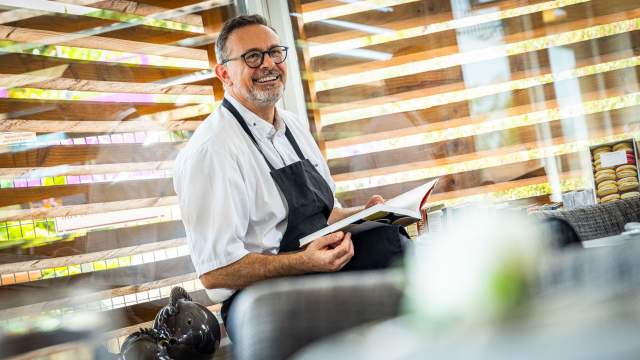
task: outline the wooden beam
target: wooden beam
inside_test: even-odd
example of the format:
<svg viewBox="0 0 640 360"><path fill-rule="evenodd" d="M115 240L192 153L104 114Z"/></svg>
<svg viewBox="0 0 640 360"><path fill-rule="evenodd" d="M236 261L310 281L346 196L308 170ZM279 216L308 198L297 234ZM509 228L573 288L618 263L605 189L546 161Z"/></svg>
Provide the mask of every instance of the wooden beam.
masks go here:
<svg viewBox="0 0 640 360"><path fill-rule="evenodd" d="M57 145L17 152L0 153L0 168L39 167L48 167L70 165L79 165L83 163L104 164L135 162L162 161L173 160L185 143L157 143L148 145L140 144L116 144L94 145Z"/></svg>
<svg viewBox="0 0 640 360"><path fill-rule="evenodd" d="M469 140L481 143L488 137L493 138L507 139L509 129L486 134L400 148L357 155L329 160L328 164L333 176L356 171L363 171L390 166L424 161L426 159L442 159L476 152L476 148L465 146ZM628 118L637 114L640 109L640 105L632 108L627 108L610 112L591 114L581 119L590 132L601 132L612 128L621 128L629 123ZM494 144L493 148L498 152L501 147L511 144L537 144L541 147L548 145L547 140L565 135L561 121L554 121L549 123L550 136L542 139L539 133L539 124L526 125L517 129L517 135L509 140Z"/></svg>
<svg viewBox="0 0 640 360"><path fill-rule="evenodd" d="M542 139L520 144L512 145L489 150L475 152L461 155L404 164L352 172L332 176L336 182L386 175L408 171L422 169L442 169L443 173L436 176L459 172L460 171L446 170L444 168L453 165L459 165L478 162L482 161L491 164L490 159L514 154L525 151L540 150L538 157L533 156L530 160L543 158L544 149L559 145L574 143L578 142L579 140L569 136L563 136L552 139ZM627 132L626 125L611 128L599 129L589 133L590 140L614 134L623 134ZM526 161L514 156L514 162ZM485 168L495 166L495 165L485 165L477 168Z"/></svg>
<svg viewBox="0 0 640 360"><path fill-rule="evenodd" d="M114 229L90 230L83 236L76 237L71 240L67 239L29 248L19 247L0 249L0 264L11 262L19 262L52 258L62 256L76 256L89 253L113 250L124 247L138 246L185 237L185 231L181 220L169 221Z"/></svg>
<svg viewBox="0 0 640 360"><path fill-rule="evenodd" d="M181 246L186 244L186 238L178 238L164 241L109 250L70 256L65 256L46 259L42 259L13 263L9 263L0 265L0 274L17 273L59 267L63 267L71 265L75 265L125 256L129 256L138 255L146 252L176 247Z"/></svg>
<svg viewBox="0 0 640 360"><path fill-rule="evenodd" d="M304 17L304 22L307 23L315 21L356 14L384 7L389 7L414 2L418 0L385 0L381 1L377 0L369 0L354 2L346 2L342 0L321 0L303 4L301 9L301 13Z"/></svg>
<svg viewBox="0 0 640 360"><path fill-rule="evenodd" d="M314 73L314 77L318 91L326 91L336 88L355 85L393 77L405 76L428 71L503 57L504 51L499 51L497 47L492 53L488 51L492 49L480 49L475 52L459 53L458 46L451 46L395 57L389 60L381 61L374 61L362 64L356 64ZM557 38L562 34L566 37L573 31L582 30L599 26L621 22L625 22L624 31L628 32L636 28L628 26L634 19L640 17L640 9L634 10L564 23L508 35L504 37L504 45L499 45L500 48L518 45L518 50L509 50L509 56L527 52L534 51L552 46L552 42L546 42L540 47L528 46L522 46L524 40L533 44L552 37ZM572 36L561 44L565 45L585 41L582 37ZM590 35L587 39L594 39L611 35L611 31ZM480 52L486 55L480 57ZM331 85L326 81L331 80Z"/></svg>
<svg viewBox="0 0 640 360"><path fill-rule="evenodd" d="M164 123L138 120L136 121L75 121L53 120L0 120L0 131L11 131L15 132L24 131L29 131L39 133L55 132L78 133L115 133L145 131L159 130L176 131L195 131L202 121L169 121Z"/></svg>
<svg viewBox="0 0 640 360"><path fill-rule="evenodd" d="M63 298L68 298L71 289L75 292L86 291L94 292L132 286L161 280L172 277L193 273L194 269L189 255L156 262L133 266L123 267L108 270L42 280L20 284L0 286L0 295L3 300L0 304L0 309L5 309L51 301Z"/></svg>
<svg viewBox="0 0 640 360"><path fill-rule="evenodd" d="M410 122L404 122L408 127L387 131L359 134L356 136L351 136L327 142L327 149L335 149L343 147L360 145L373 142L394 139L398 139L419 134L425 134L446 131L454 133L453 129L459 128L463 130L471 126L508 118L518 116L524 116L541 110L539 109L560 109L557 99L551 99L546 101L513 106L507 109L481 115L467 116L415 126ZM625 92L622 89L608 89L604 94L602 91L586 92L580 95L583 102L596 101L606 98L613 98L619 96L623 96ZM428 110L432 112L437 113L439 109L437 106ZM463 136L470 136L469 131L460 131ZM451 136L442 139L445 140L452 140Z"/></svg>
<svg viewBox="0 0 640 360"><path fill-rule="evenodd" d="M67 78L100 81L128 82L131 83L148 83L187 76L194 73L192 69L127 66L123 64L92 63L82 62L66 59L47 58L41 56L21 54L9 54L5 53L0 58L0 67L5 74L13 74L17 75L27 73L34 70L50 68L63 65L68 67L63 76Z"/></svg>
<svg viewBox="0 0 640 360"><path fill-rule="evenodd" d="M537 69L535 75L528 70L511 73L510 80L472 88L468 88L464 81L414 90L406 91L379 97L370 97L366 99L319 107L322 117L335 116L342 116L341 122L347 121L352 118L359 119L360 117L351 117L347 114L353 114L359 110L365 110L369 108L380 108L380 115L391 113L380 107L411 101L423 103L423 107L413 106L410 110L418 110L430 107L463 101L468 101L483 97L511 91L513 92L536 87L562 80L584 78L596 74L601 74L621 70L632 69L640 64L640 56L635 56L627 51L593 57L578 61L575 66L569 70L553 72L550 66Z"/></svg>
<svg viewBox="0 0 640 360"><path fill-rule="evenodd" d="M0 86L11 87L25 87L42 89L83 91L117 93L167 94L180 95L206 95L213 96L213 92L211 88L207 86L197 85L179 85L167 86L162 84L107 81L88 80L60 77L43 81L42 76L0 74ZM13 86L6 86L3 84L10 84ZM18 77L20 82L16 84Z"/></svg>
<svg viewBox="0 0 640 360"><path fill-rule="evenodd" d="M78 32L78 34L44 30L22 28L13 26L0 25L0 39L14 41L22 43L49 45L60 45L91 49L107 50L125 52L135 54L156 55L195 60L206 61L206 51L184 47L155 44L150 44L145 42L125 40L113 38L97 36L88 36Z"/></svg>
<svg viewBox="0 0 640 360"><path fill-rule="evenodd" d="M103 203L94 203L79 205L67 205L51 208L38 208L10 210L0 210L0 222L33 219L39 219L94 214L138 208L160 207L164 206L177 205L178 201L177 196L168 196L166 197L144 198L109 202Z"/></svg>
<svg viewBox="0 0 640 360"><path fill-rule="evenodd" d="M129 171L169 170L173 169L174 160L168 161L132 162L123 163L78 165L63 165L52 167L22 167L0 168L0 179L31 178L39 178L45 176L79 175L96 174L100 174L117 173Z"/></svg>
<svg viewBox="0 0 640 360"><path fill-rule="evenodd" d="M196 273L190 273L188 274L174 276L159 280L145 283L132 285L86 293L72 294L68 297L61 298L44 302L31 304L2 310L0 310L0 317L4 319L9 319L21 316L31 316L58 309L67 308L75 304L88 303L108 299L119 296L123 296L145 291L159 289L163 287L177 285L184 282L197 279Z"/></svg>
<svg viewBox="0 0 640 360"><path fill-rule="evenodd" d="M73 196L75 204L97 202L105 202L118 201L136 198L142 198L171 196L175 195L172 179L166 178L164 179L141 180L117 182L72 185L61 185L18 188L6 188L0 189L0 207L17 204L26 204L52 198L58 198L65 203L65 198Z"/></svg>
<svg viewBox="0 0 640 360"><path fill-rule="evenodd" d="M138 1L120 0L106 0L102 1L88 0L92 2L85 5L89 5L94 8L117 11L122 13L143 16L151 16L171 9L152 5ZM203 26L201 17L196 14L188 14L184 15L171 17L172 21L183 23L196 26ZM78 0L58 0L56 1L67 3L74 3ZM179 7L182 6L177 2L168 5Z"/></svg>

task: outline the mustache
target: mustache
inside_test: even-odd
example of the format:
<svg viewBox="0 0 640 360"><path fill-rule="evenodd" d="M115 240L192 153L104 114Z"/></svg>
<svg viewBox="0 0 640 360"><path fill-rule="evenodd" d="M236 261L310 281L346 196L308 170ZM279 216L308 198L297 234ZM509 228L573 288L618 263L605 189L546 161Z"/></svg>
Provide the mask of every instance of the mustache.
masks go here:
<svg viewBox="0 0 640 360"><path fill-rule="evenodd" d="M281 76L281 72L275 69L271 69L273 70L268 70L262 71L256 74L252 77L253 80L257 80L263 77L268 76Z"/></svg>

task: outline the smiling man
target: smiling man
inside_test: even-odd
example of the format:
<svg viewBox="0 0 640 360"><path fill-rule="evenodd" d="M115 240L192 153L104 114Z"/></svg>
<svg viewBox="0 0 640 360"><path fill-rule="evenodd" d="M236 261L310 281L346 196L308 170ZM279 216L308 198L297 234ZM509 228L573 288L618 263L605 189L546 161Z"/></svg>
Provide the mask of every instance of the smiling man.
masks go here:
<svg viewBox="0 0 640 360"><path fill-rule="evenodd" d="M258 15L234 17L225 23L216 42L217 62L215 73L224 85L225 95L222 105L202 123L177 158L174 179L193 264L200 279L214 302L223 301L222 315L226 325L228 312L238 290L258 281L276 277L312 273L379 268L388 266L392 258L402 252L401 242L404 238L398 226L387 226L365 237L352 240L350 234L335 233L316 240L303 249L299 249L299 239L332 223L363 209L363 207L341 208L335 198L335 188L327 165L306 125L291 113L275 107L282 95L287 73L285 62L289 48L281 44L276 32ZM374 195L365 207L372 206L384 200Z"/></svg>

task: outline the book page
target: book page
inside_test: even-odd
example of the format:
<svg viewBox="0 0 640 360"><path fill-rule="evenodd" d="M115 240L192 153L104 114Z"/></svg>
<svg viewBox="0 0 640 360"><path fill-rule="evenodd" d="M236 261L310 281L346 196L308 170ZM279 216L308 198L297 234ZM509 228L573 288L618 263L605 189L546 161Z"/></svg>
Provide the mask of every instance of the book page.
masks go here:
<svg viewBox="0 0 640 360"><path fill-rule="evenodd" d="M438 179L433 180L420 186L402 194L385 202L389 206L406 209L413 212L419 212L420 203L428 191L434 186Z"/></svg>
<svg viewBox="0 0 640 360"><path fill-rule="evenodd" d="M316 239L323 236L340 230L345 231L351 231L350 229L356 228L363 219L366 221L377 220L389 217L396 217L396 219L390 219L393 221L399 220L397 217L409 217L401 222L408 224L413 222L409 219L419 220L421 216L419 206L423 199L432 189L438 179L436 179L429 182L409 191L382 204L378 204L359 212L315 232L300 239L300 246L303 246Z"/></svg>

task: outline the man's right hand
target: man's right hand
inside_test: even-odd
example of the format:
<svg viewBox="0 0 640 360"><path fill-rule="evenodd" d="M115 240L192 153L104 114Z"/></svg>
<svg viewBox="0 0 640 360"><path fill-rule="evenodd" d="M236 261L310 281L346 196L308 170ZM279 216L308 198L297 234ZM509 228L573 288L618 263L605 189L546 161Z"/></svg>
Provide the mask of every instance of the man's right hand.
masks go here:
<svg viewBox="0 0 640 360"><path fill-rule="evenodd" d="M350 233L336 232L317 239L309 244L301 254L305 267L308 267L309 272L336 272L346 265L354 255L354 250Z"/></svg>

